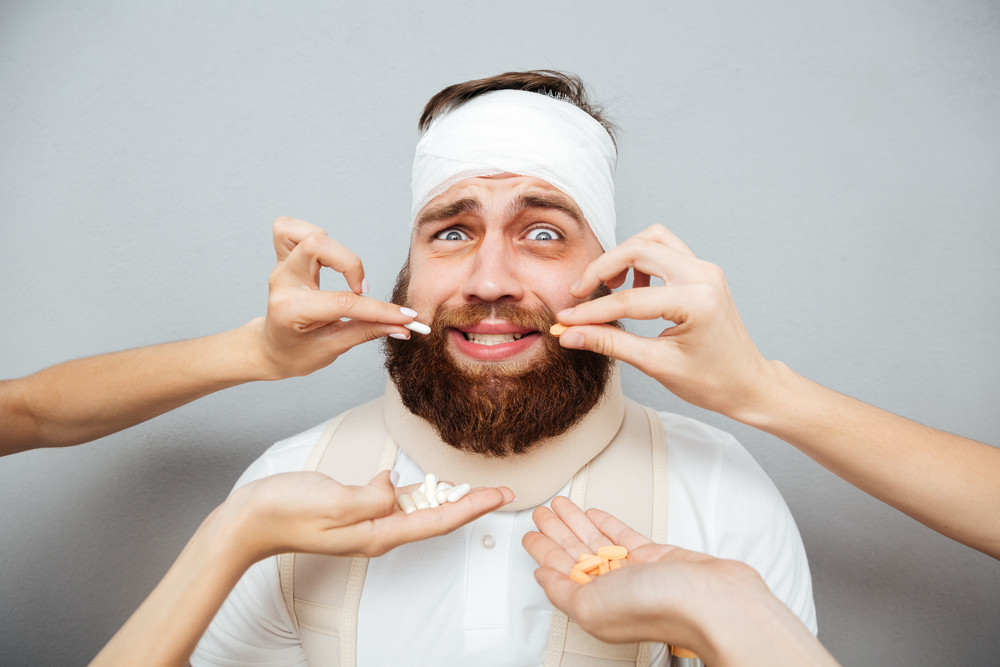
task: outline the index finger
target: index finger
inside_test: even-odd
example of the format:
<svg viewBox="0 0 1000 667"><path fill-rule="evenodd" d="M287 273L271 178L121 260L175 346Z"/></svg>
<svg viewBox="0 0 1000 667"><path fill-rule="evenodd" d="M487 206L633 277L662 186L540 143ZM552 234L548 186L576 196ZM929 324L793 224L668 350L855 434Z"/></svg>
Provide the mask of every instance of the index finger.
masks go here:
<svg viewBox="0 0 1000 667"><path fill-rule="evenodd" d="M284 260L301 240L310 234L318 232L324 235L328 234L323 228L303 220L282 216L275 220L272 227L273 242L278 261Z"/></svg>
<svg viewBox="0 0 1000 667"><path fill-rule="evenodd" d="M319 289L319 275L321 268L327 267L342 273L353 291L359 294L367 293L367 285L364 280L364 269L360 258L347 247L326 235L322 229L304 235L283 258L279 255L278 264L271 276L271 284L283 286L307 286L313 289Z"/></svg>
<svg viewBox="0 0 1000 667"><path fill-rule="evenodd" d="M586 515L601 532L606 535L617 545L625 546L630 552L644 545L652 543L650 539L632 528L612 515L602 510L592 508L585 511Z"/></svg>
<svg viewBox="0 0 1000 667"><path fill-rule="evenodd" d="M654 240L636 236L599 256L585 268L579 280L572 288L571 295L578 297L584 297L590 294L603 282L611 287L621 285L629 269L646 277L637 276L639 287L648 284L648 276L655 276L669 283L673 281L693 278L697 277L698 261L695 257L673 247Z"/></svg>

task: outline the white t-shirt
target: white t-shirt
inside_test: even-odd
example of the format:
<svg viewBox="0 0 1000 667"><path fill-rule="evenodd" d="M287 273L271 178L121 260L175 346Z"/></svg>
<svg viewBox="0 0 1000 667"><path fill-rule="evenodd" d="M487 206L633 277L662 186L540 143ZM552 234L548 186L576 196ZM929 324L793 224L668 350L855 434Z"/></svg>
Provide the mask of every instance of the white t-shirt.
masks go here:
<svg viewBox="0 0 1000 667"><path fill-rule="evenodd" d="M357 628L357 661L359 665L541 665L548 639L551 606L532 575L537 566L521 545L522 535L535 528L529 510L491 513L445 536L403 546L370 561L361 597ZM747 563L759 572L774 593L815 633L817 629L808 563L794 520L776 488L752 457L731 435L697 421L669 413L659 413L665 430L668 453L668 541L681 547ZM253 565L230 594L191 658L192 665L301 665L307 662L281 593L276 556ZM269 475L301 469L324 428L324 424L275 444L243 473L235 488ZM394 467L400 474L400 485L422 482L425 473L401 450ZM650 664L664 664L666 657L661 646ZM568 493L569 479L560 494Z"/></svg>

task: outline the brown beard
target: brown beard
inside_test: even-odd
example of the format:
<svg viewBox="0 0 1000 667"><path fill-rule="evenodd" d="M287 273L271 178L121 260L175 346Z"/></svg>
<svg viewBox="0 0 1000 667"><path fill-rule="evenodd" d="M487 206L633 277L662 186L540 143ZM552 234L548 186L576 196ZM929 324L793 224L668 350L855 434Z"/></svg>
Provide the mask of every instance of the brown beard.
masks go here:
<svg viewBox="0 0 1000 667"><path fill-rule="evenodd" d="M496 303L478 303L456 308L440 307L435 315L428 336L412 335L410 340L385 339L386 368L408 410L432 424L444 442L460 450L495 457L508 457L526 452L541 440L562 434L582 419L600 401L610 377L613 359L593 352L563 349L547 330L556 320L549 310L531 310L514 304ZM471 326L491 316L541 332L543 351L528 367L515 367L499 362L463 367L456 362L449 350L448 336L451 328ZM408 305L407 291L409 282L408 266L404 266L397 279L392 298L394 304ZM597 295L610 293L602 284Z"/></svg>

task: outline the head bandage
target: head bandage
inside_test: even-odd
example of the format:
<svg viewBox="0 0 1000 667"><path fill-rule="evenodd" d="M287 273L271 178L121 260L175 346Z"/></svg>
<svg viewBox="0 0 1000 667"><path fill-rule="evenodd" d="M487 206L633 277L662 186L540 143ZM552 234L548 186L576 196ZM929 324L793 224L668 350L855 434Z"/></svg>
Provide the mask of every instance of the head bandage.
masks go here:
<svg viewBox="0 0 1000 667"><path fill-rule="evenodd" d="M615 247L614 174L617 158L613 140L600 123L574 104L543 94L512 90L501 90L483 94L435 119L417 144L412 173L412 221L426 204L462 179L508 173L538 178L547 182L573 199L605 250Z"/></svg>

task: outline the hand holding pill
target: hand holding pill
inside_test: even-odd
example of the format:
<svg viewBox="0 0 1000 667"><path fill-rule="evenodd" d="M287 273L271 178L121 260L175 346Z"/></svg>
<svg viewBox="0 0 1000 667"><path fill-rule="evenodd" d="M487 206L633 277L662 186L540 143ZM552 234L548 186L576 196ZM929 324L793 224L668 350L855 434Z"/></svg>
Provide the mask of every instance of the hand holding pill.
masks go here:
<svg viewBox="0 0 1000 667"><path fill-rule="evenodd" d="M730 562L674 547L655 543L609 514L595 509L584 511L566 498L558 497L551 502L551 509L542 507L535 510L533 517L539 532L527 532L521 543L541 567L534 573L552 604L567 613L587 632L604 641L615 643L653 640L685 646L698 644L696 630L690 623L670 620L684 615L676 609L683 606L686 596L699 594L685 577L690 575L692 566ZM706 578L699 573L693 581L699 584Z"/></svg>
<svg viewBox="0 0 1000 667"><path fill-rule="evenodd" d="M654 225L601 255L588 266L570 292L573 297L584 299L603 283L613 290L625 284L629 271L633 272L632 288L591 300L557 313L558 325L551 331L565 348L590 350L629 363L656 380L686 402L739 419L740 414L758 403L764 378L770 377L768 362L757 349L743 325L721 268L696 257L681 240L661 225ZM661 321L665 327L657 336L641 336L605 323L627 319ZM660 279L665 284L650 286L652 277Z"/></svg>
<svg viewBox="0 0 1000 667"><path fill-rule="evenodd" d="M415 320L417 311L367 297L368 285L360 258L338 242L328 237L324 229L305 221L286 217L275 220L273 231L277 264L270 276L267 315L247 325L254 327L257 350L248 351L260 364L264 378L275 379L308 374L331 363L349 349L359 344L386 336L408 339L412 332L423 335L430 332L429 326ZM325 267L343 274L349 289L345 291L320 290L320 271Z"/></svg>
<svg viewBox="0 0 1000 667"><path fill-rule="evenodd" d="M235 533L241 559L247 559L245 566L271 555L288 552L303 552L336 555L380 555L399 545L447 533L513 500L513 492L505 487L467 489L464 496L439 507L408 514L397 505L397 494L404 495L392 485L388 471L380 473L366 486L344 486L322 473L306 471L274 475L251 483L237 490L221 508L239 528Z"/></svg>

